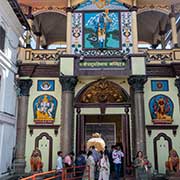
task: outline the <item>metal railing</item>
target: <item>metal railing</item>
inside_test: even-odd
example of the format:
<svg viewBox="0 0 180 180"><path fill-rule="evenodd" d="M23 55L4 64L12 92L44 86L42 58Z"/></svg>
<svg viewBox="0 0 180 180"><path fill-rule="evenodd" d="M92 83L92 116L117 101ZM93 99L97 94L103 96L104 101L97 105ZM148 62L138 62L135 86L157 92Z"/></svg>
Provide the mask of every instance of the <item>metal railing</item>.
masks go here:
<svg viewBox="0 0 180 180"><path fill-rule="evenodd" d="M90 180L90 167L88 166L71 166L73 167L63 168L61 172L57 172L56 170L48 171L46 172L36 173L28 177L23 178L20 180L41 180L39 179L48 180L55 180L53 179L60 180L78 180L82 179L82 178L86 180Z"/></svg>

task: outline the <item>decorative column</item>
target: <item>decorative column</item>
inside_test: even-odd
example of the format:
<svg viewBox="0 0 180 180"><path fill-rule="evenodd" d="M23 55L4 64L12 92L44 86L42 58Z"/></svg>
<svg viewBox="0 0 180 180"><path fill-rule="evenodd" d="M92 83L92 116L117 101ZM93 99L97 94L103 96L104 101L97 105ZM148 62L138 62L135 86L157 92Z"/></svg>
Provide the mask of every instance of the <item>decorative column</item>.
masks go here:
<svg viewBox="0 0 180 180"><path fill-rule="evenodd" d="M66 44L67 46L66 50L67 54L70 54L71 52L71 36L72 32L71 34L72 30L72 13L71 2L72 1L68 0L68 6L66 10L67 14L67 22L66 27L67 25L66 36Z"/></svg>
<svg viewBox="0 0 180 180"><path fill-rule="evenodd" d="M129 117L129 113L128 115L129 111L129 108L127 107L125 107L125 110L124 110L126 114L125 117L125 128L126 126L125 131L125 135L126 149L126 153L127 155L126 160L126 164L127 168L131 166L131 153L130 142L129 144L130 140L130 128Z"/></svg>
<svg viewBox="0 0 180 180"><path fill-rule="evenodd" d="M28 80L21 80L19 81L20 95L18 99L18 108L17 125L17 129L16 142L16 146L15 165L15 172L18 174L22 174L24 173L26 164L25 159L25 153L26 137L27 119L28 106L29 94L30 87L32 86L32 80L30 79L26 79Z"/></svg>
<svg viewBox="0 0 180 180"><path fill-rule="evenodd" d="M161 41L162 49L165 49L166 45L165 42L165 33L167 33L163 30L160 30L159 34L161 38Z"/></svg>
<svg viewBox="0 0 180 180"><path fill-rule="evenodd" d="M169 16L170 18L172 33L172 44L175 46L173 47L178 47L178 41L177 32L176 23L176 19L174 5L172 5L171 8L171 12Z"/></svg>
<svg viewBox="0 0 180 180"><path fill-rule="evenodd" d="M76 125L76 129L78 129L78 131L76 131L76 143L77 141L76 150L76 154L78 154L81 149L82 142L81 141L81 128L82 130L81 125L81 117L80 112L81 114L81 110L82 109L78 108L76 110L76 123L77 121Z"/></svg>
<svg viewBox="0 0 180 180"><path fill-rule="evenodd" d="M133 53L137 53L138 51L138 37L137 22L137 12L138 8L136 7L136 3L135 1L133 7L130 8L130 10L132 13L132 30L133 44Z"/></svg>
<svg viewBox="0 0 180 180"><path fill-rule="evenodd" d="M175 86L176 86L178 90L178 94L176 95L178 95L179 105L179 110L180 108L180 78L176 78L178 79L175 79Z"/></svg>
<svg viewBox="0 0 180 180"><path fill-rule="evenodd" d="M30 7L29 6L27 19L29 26L30 29L27 30L26 37L26 48L31 48L31 35L32 31L31 33L33 23L34 17L32 14L32 7Z"/></svg>
<svg viewBox="0 0 180 180"><path fill-rule="evenodd" d="M76 76L60 76L59 80L62 86L62 109L61 130L61 149L65 155L73 150L74 138L74 120L73 122L74 116L74 109L73 105L74 101L74 89L76 85L78 80Z"/></svg>
<svg viewBox="0 0 180 180"><path fill-rule="evenodd" d="M40 40L42 33L40 32L34 32L34 33L36 36L36 49L40 49Z"/></svg>
<svg viewBox="0 0 180 180"><path fill-rule="evenodd" d="M130 77L129 76L128 82L132 87L134 91L134 104L135 122L134 125L136 126L131 128L135 128L135 139L134 137L135 144L135 148L136 152L138 151L142 151L145 155L146 153L146 146L145 129L145 118L144 101L144 93L143 88L144 90L144 84L146 83L147 79L148 78L144 75L134 75Z"/></svg>

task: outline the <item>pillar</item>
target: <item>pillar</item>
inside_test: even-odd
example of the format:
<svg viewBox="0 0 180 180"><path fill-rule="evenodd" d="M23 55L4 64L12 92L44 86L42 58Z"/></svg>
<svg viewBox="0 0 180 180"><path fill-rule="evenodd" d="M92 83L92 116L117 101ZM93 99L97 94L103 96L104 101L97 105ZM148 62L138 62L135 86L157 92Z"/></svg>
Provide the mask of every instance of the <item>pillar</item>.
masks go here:
<svg viewBox="0 0 180 180"><path fill-rule="evenodd" d="M23 174L25 171L26 162L25 161L25 153L26 137L27 119L28 108L29 92L30 88L32 84L32 80L30 79L26 79L28 80L21 80L19 81L20 95L18 99L18 110L17 123L17 127L16 144L15 163L15 172L18 174Z"/></svg>
<svg viewBox="0 0 180 180"><path fill-rule="evenodd" d="M76 76L60 76L59 80L62 86L62 107L61 130L61 150L62 150L65 155L73 150L74 138L74 109L73 105L74 101L74 89L78 81Z"/></svg>
<svg viewBox="0 0 180 180"><path fill-rule="evenodd" d="M66 27L67 25L66 36L66 40L67 46L66 50L67 54L70 54L71 52L71 43L72 45L71 40L71 36L72 32L71 34L72 30L72 11L71 4L70 0L68 0L68 6L66 10L67 12L67 22Z"/></svg>
<svg viewBox="0 0 180 180"><path fill-rule="evenodd" d="M34 33L36 36L36 49L40 49L40 40L42 33L40 32L36 32Z"/></svg>
<svg viewBox="0 0 180 180"><path fill-rule="evenodd" d="M135 144L135 148L136 152L138 151L142 151L145 155L146 153L146 146L145 129L145 118L144 101L144 93L143 88L144 90L144 84L146 83L147 79L148 78L144 75L134 75L128 78L128 83L130 84L134 91L134 110L135 122L134 125L136 126L131 128L135 128L135 139L134 137Z"/></svg>
<svg viewBox="0 0 180 180"><path fill-rule="evenodd" d="M173 4L171 7L171 11L172 11L169 16L170 18L171 25L172 35L172 43L174 47L178 47L178 39L177 34L176 23L176 19L175 12Z"/></svg>
<svg viewBox="0 0 180 180"><path fill-rule="evenodd" d="M180 78L176 78L178 79L175 79L175 86L176 86L178 90L178 94L177 94L179 102L179 110L180 108Z"/></svg>
<svg viewBox="0 0 180 180"><path fill-rule="evenodd" d="M167 33L163 30L160 30L159 34L161 38L161 41L162 49L165 49L166 45L165 40L165 33Z"/></svg>
<svg viewBox="0 0 180 180"><path fill-rule="evenodd" d="M32 14L32 7L30 7L29 6L27 19L30 29L27 30L26 37L26 48L31 48L31 37L32 31L31 33L33 23L34 17Z"/></svg>
<svg viewBox="0 0 180 180"><path fill-rule="evenodd" d="M138 10L136 6L136 3L134 3L133 7L129 10L132 11L132 30L133 44L133 53L138 53L138 37L137 22L137 10Z"/></svg>

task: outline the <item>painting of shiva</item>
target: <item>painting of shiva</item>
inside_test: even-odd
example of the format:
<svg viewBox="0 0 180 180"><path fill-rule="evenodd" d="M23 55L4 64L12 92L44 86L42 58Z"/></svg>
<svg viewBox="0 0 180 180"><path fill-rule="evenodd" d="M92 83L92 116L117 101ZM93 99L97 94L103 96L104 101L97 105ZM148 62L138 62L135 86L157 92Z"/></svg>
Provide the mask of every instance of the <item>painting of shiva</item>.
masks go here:
<svg viewBox="0 0 180 180"><path fill-rule="evenodd" d="M57 107L57 101L55 97L54 99L54 97L50 95L45 94L40 96L39 96L35 99L33 103L34 117L34 122L38 124L47 124L51 123L50 124L54 122L55 118L56 111Z"/></svg>
<svg viewBox="0 0 180 180"><path fill-rule="evenodd" d="M152 119L152 122L155 124L169 124L173 122L173 118L172 120L173 114L173 108L174 108L172 100L167 96L161 94L152 97L149 102L149 106Z"/></svg>
<svg viewBox="0 0 180 180"><path fill-rule="evenodd" d="M109 12L108 8L107 10L106 8L105 11L101 12L90 12L84 13L84 48L90 49L103 48L120 48L120 39L119 16L119 12Z"/></svg>

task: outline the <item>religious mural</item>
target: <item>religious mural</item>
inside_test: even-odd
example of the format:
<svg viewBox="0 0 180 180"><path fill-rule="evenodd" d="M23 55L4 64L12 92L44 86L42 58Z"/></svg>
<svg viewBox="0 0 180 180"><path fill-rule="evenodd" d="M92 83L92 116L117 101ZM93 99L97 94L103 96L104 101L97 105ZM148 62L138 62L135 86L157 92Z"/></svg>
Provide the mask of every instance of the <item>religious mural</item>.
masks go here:
<svg viewBox="0 0 180 180"><path fill-rule="evenodd" d="M160 95L153 96L149 102L149 106L152 119L153 123L158 124L169 124L173 122L173 104L172 100L167 96L166 95L158 94Z"/></svg>
<svg viewBox="0 0 180 180"><path fill-rule="evenodd" d="M39 91L54 91L54 80L38 80L37 89Z"/></svg>
<svg viewBox="0 0 180 180"><path fill-rule="evenodd" d="M119 20L119 13L117 12L109 12L109 10L107 9L103 12L89 12L84 14L84 38L84 48L120 48L120 39Z"/></svg>
<svg viewBox="0 0 180 180"><path fill-rule="evenodd" d="M123 54L127 54L132 52L132 43L131 16L131 12L123 4L118 1L114 0L87 0L80 4L77 8L72 15L72 43L71 47L72 53L77 54L82 54L85 56L122 56Z"/></svg>
<svg viewBox="0 0 180 180"><path fill-rule="evenodd" d="M39 96L34 100L33 104L34 118L34 122L38 124L50 124L54 123L56 113L57 105L57 99L50 95L45 94L40 96Z"/></svg>

